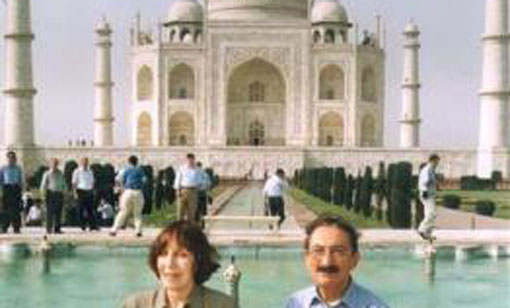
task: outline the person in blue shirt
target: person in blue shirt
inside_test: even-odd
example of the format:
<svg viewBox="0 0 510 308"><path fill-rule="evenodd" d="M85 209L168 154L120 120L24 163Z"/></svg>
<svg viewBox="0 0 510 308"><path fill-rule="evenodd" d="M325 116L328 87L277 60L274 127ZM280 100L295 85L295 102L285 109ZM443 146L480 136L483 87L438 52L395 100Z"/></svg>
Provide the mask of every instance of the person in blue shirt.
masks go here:
<svg viewBox="0 0 510 308"><path fill-rule="evenodd" d="M305 251L305 263L310 272L313 285L291 295L287 300L285 306L287 308L387 308L389 307L370 291L356 284L351 274L358 264L360 257L358 249L358 242L359 234L353 226L341 217L325 216L312 221L306 228Z"/></svg>
<svg viewBox="0 0 510 308"><path fill-rule="evenodd" d="M123 172L119 173L117 180L123 190L120 199L120 210L115 219L114 224L109 234L112 236L116 236L118 229L126 223L127 218L133 216L135 226L136 236L141 238L142 234L142 212L144 201L142 189L145 184L146 180L144 172L138 165L138 159L135 155L128 158L128 167Z"/></svg>
<svg viewBox="0 0 510 308"><path fill-rule="evenodd" d="M14 233L20 233L21 225L22 199L22 193L24 182L24 175L22 169L17 163L16 152L10 151L6 154L8 163L0 169L0 182L3 190L2 203L3 209L0 209L1 214L0 229L0 233L6 233L11 225L13 226Z"/></svg>

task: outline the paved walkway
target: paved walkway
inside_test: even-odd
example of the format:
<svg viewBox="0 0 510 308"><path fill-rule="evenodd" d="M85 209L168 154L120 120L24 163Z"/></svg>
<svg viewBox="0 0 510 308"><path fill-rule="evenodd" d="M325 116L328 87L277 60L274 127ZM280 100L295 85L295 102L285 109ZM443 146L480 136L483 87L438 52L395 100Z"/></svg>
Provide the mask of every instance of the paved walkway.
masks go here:
<svg viewBox="0 0 510 308"><path fill-rule="evenodd" d="M249 184L241 190L234 196L229 201L218 214L224 216L265 216L264 211L264 200L262 192L262 184L258 182L254 182ZM226 222L212 222L209 234L219 234L223 233L227 234L236 233L250 233L257 234L272 233L267 224L251 222L235 222L230 221ZM292 215L289 215L286 220L281 224L280 233L285 234L301 234L302 232L296 221Z"/></svg>
<svg viewBox="0 0 510 308"><path fill-rule="evenodd" d="M486 229L510 230L510 220L507 220L484 216L462 211L454 210L442 207L438 207L437 225L438 229L474 229L478 230L482 229Z"/></svg>

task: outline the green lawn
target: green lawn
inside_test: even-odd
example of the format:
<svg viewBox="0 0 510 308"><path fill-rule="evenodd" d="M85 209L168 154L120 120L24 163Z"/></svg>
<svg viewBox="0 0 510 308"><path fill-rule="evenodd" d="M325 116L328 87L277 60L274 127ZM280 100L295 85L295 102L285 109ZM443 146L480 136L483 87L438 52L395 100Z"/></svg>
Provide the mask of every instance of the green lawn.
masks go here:
<svg viewBox="0 0 510 308"><path fill-rule="evenodd" d="M439 192L439 197L449 194L458 195L461 199L461 209L470 212L474 212L475 203L479 200L491 200L496 203L497 208L494 217L502 218L506 219L510 219L510 191L476 191L454 190L443 190ZM440 197L439 204L443 201Z"/></svg>
<svg viewBox="0 0 510 308"><path fill-rule="evenodd" d="M368 218L364 217L361 213L359 215L340 206L324 202L320 199L310 195L299 189L293 188L290 192L291 196L297 201L304 205L313 212L317 215L338 215L343 217L352 223L359 228L389 228L389 226L385 220L380 221L374 218Z"/></svg>

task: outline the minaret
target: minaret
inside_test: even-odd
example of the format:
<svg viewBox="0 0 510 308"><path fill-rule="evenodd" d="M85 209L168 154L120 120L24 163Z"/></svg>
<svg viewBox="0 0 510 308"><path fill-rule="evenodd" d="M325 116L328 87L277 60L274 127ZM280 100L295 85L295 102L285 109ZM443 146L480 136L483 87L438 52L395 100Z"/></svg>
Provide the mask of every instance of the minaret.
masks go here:
<svg viewBox="0 0 510 308"><path fill-rule="evenodd" d="M4 119L4 125L5 135L4 142L6 146L17 150L21 150L25 148L34 146L33 96L37 93L33 86L32 69L32 52L31 47L34 36L31 30L30 7L30 0L7 0L7 22L5 38L5 61L6 65L5 86L4 92L6 105Z"/></svg>
<svg viewBox="0 0 510 308"><path fill-rule="evenodd" d="M485 33L483 36L483 62L482 85L480 96L481 107L480 112L480 125L478 155L478 176L487 178L490 177L492 172L498 169L497 163L498 159L498 149L501 150L510 146L509 117L509 101L510 96L509 79L509 47L510 35L508 31L508 0L486 0L485 23Z"/></svg>
<svg viewBox="0 0 510 308"><path fill-rule="evenodd" d="M404 48L404 60L402 94L403 99L400 138L400 148L411 148L420 146L420 137L419 126L421 121L419 117L419 91L420 87L419 74L419 55L420 43L419 38L420 32L418 26L411 22L406 27L404 34L405 39Z"/></svg>
<svg viewBox="0 0 510 308"><path fill-rule="evenodd" d="M94 83L95 89L94 134L94 144L96 147L113 146L113 123L114 119L112 115L112 90L113 84L111 74L111 46L112 48L111 35L112 31L105 18L96 25L97 42L96 40L96 58L95 81Z"/></svg>

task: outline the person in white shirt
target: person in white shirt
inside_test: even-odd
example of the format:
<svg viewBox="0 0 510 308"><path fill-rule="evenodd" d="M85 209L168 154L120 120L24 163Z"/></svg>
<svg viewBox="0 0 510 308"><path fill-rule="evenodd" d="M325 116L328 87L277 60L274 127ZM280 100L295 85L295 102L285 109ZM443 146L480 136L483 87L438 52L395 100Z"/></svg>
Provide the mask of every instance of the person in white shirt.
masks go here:
<svg viewBox="0 0 510 308"><path fill-rule="evenodd" d="M421 237L426 240L432 241L436 238L431 234L435 226L436 212L435 198L437 191L437 182L436 169L439 163L440 159L437 154L432 154L429 158L428 162L420 171L418 184L419 198L424 207L424 217L418 228L418 232Z"/></svg>
<svg viewBox="0 0 510 308"><path fill-rule="evenodd" d="M101 202L98 208L98 211L101 215L101 225L104 227L109 227L113 225L113 221L115 216L115 212L113 206L108 202L101 198Z"/></svg>
<svg viewBox="0 0 510 308"><path fill-rule="evenodd" d="M203 180L202 171L196 166L194 154L188 153L186 156L187 164L179 168L176 174L174 185L174 189L176 190L178 199L177 210L177 216L178 220L187 220L191 222L196 222L197 201L198 197L198 190L203 184Z"/></svg>
<svg viewBox="0 0 510 308"><path fill-rule="evenodd" d="M30 208L28 212L26 224L26 226L41 226L42 224L42 210L41 206L40 201L34 203Z"/></svg>
<svg viewBox="0 0 510 308"><path fill-rule="evenodd" d="M285 174L284 170L279 168L276 172L276 174L270 177L266 182L263 189L264 198L266 199L269 208L269 212L271 216L279 216L280 218L278 225L279 227L285 219L285 212L283 195L289 186L285 178Z"/></svg>
<svg viewBox="0 0 510 308"><path fill-rule="evenodd" d="M73 172L72 181L72 186L78 201L78 208L80 220L80 225L82 230L85 231L88 224L90 230L99 230L96 220L96 212L94 208L94 176L89 166L88 158L85 157L80 160L80 166Z"/></svg>

